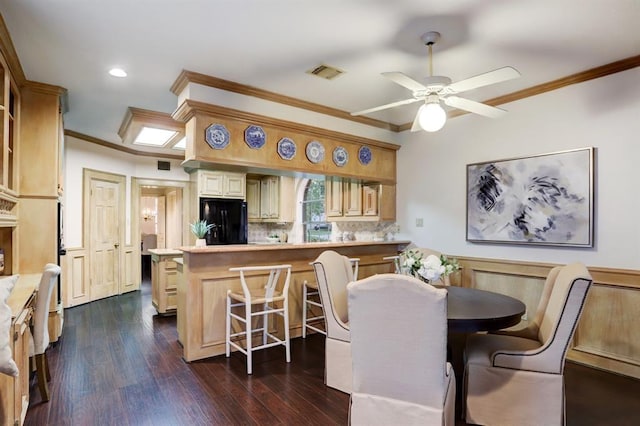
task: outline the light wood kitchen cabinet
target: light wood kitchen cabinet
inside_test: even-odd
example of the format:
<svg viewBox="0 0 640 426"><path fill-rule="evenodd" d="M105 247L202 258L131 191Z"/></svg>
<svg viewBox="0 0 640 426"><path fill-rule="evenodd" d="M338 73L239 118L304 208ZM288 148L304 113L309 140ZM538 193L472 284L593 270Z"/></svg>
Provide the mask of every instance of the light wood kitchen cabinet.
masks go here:
<svg viewBox="0 0 640 426"><path fill-rule="evenodd" d="M325 184L325 195L326 193L325 208L327 217L339 217L343 216L343 202L342 179L337 177L326 177Z"/></svg>
<svg viewBox="0 0 640 426"><path fill-rule="evenodd" d="M379 185L364 185L362 189L363 197L363 206L362 211L364 216L378 216L379 209L378 208L378 195Z"/></svg>
<svg viewBox="0 0 640 426"><path fill-rule="evenodd" d="M152 265L151 275L152 297L152 304L159 314L175 313L177 308L177 264L174 258L180 258L182 254L181 250L165 249L150 249Z"/></svg>
<svg viewBox="0 0 640 426"><path fill-rule="evenodd" d="M265 176L258 179L249 179L247 185L247 207L249 220L253 222L293 222L295 217L295 206L294 179L286 176Z"/></svg>
<svg viewBox="0 0 640 426"><path fill-rule="evenodd" d="M326 202L325 206L327 217L334 221L395 221L396 217L395 196L395 185L363 184L355 180L344 180L334 177L327 177L325 181Z"/></svg>
<svg viewBox="0 0 640 426"><path fill-rule="evenodd" d="M196 173L197 177L198 197L233 198L245 199L246 193L246 175L241 173L216 171L198 170Z"/></svg>
<svg viewBox="0 0 640 426"><path fill-rule="evenodd" d="M246 181L246 190L247 212L248 219L251 221L256 221L260 219L260 202L261 204L260 196L261 190L260 192L261 181L258 179L249 179L249 177Z"/></svg>
<svg viewBox="0 0 640 426"><path fill-rule="evenodd" d="M362 184L358 181L350 179L343 181L343 194L344 212L344 216L362 216L363 212L362 207L362 200L363 196L362 191Z"/></svg>

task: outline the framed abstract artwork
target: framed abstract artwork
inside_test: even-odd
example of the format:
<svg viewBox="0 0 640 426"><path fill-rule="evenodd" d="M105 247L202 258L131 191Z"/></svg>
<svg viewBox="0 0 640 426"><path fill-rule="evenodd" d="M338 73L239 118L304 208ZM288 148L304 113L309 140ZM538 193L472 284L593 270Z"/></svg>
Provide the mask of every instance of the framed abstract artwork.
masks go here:
<svg viewBox="0 0 640 426"><path fill-rule="evenodd" d="M593 247L594 202L593 197L594 163L594 147L579 149L520 158L507 159L467 165L467 197L466 240L472 242L526 244L583 247Z"/></svg>

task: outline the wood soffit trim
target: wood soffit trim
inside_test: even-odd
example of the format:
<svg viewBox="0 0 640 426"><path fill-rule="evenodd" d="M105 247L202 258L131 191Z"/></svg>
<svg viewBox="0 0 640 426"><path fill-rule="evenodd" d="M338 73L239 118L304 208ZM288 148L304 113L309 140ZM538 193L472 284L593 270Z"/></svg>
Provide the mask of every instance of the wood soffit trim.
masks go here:
<svg viewBox="0 0 640 426"><path fill-rule="evenodd" d="M23 85L24 88L29 89L35 92L54 95L58 96L62 96L66 95L67 89L60 86L53 85L27 80Z"/></svg>
<svg viewBox="0 0 640 426"><path fill-rule="evenodd" d="M153 153L144 151L140 151L132 149L119 145L91 136L67 129L63 130L65 135L79 139L105 147L126 153L140 156L171 159L183 161L184 160L184 156L161 153Z"/></svg>
<svg viewBox="0 0 640 426"><path fill-rule="evenodd" d="M171 114L138 108L133 107L129 107L126 112L117 134L124 140L128 130L134 122L137 122L146 125L155 125L164 128L184 132L184 124L172 118Z"/></svg>
<svg viewBox="0 0 640 426"><path fill-rule="evenodd" d="M399 126L394 124L383 121L362 116L351 116L348 112L284 95L268 91L254 87L191 71L183 70L171 87L171 91L178 96L188 83L194 83L244 95L262 99L330 116L395 132L399 132Z"/></svg>
<svg viewBox="0 0 640 426"><path fill-rule="evenodd" d="M382 148L396 150L400 149L399 145L330 130L279 119L238 110L214 105L199 101L191 100L187 99L179 106L173 114L174 119L185 122L192 118L199 113L221 117L238 121L243 121L249 124L256 124L277 127L281 129L287 129L294 132L304 133L315 137L346 141L358 144L367 144Z"/></svg>
<svg viewBox="0 0 640 426"><path fill-rule="evenodd" d="M219 89L268 100L356 122L397 132L411 129L412 123L398 125L364 117L354 117L347 112L267 91L250 86L237 83L187 70L183 70L171 87L171 91L177 95L185 88L188 83L195 83ZM568 86L628 70L640 66L640 55L637 55L580 72L558 79L504 95L486 100L481 102L494 106L512 102ZM456 109L448 112L448 118L452 118L467 114L468 112Z"/></svg>

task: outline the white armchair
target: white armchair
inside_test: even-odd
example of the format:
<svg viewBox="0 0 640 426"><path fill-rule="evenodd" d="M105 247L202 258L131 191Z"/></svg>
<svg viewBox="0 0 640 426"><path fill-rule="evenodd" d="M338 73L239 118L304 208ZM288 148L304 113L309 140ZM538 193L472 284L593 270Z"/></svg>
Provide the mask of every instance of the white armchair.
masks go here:
<svg viewBox="0 0 640 426"><path fill-rule="evenodd" d="M428 285L413 277L395 274L379 274L347 285L351 336L351 348L353 364L353 382L350 411L350 423L354 425L455 425L455 404L456 382L451 364L446 361L447 351L447 291Z"/></svg>
<svg viewBox="0 0 640 426"><path fill-rule="evenodd" d="M315 273L324 311L326 335L325 354L325 385L347 393L351 393L351 359L350 336L347 299L347 284L353 280L353 269L349 258L334 251L329 250L322 253L313 263Z"/></svg>
<svg viewBox="0 0 640 426"><path fill-rule="evenodd" d="M495 425L561 425L565 423L564 381L563 374L566 353L581 314L592 279L585 266L579 263L573 263L560 268L551 290L546 308L540 322L538 332L534 339L505 335L472 335L467 338L465 375L466 419L467 423Z"/></svg>

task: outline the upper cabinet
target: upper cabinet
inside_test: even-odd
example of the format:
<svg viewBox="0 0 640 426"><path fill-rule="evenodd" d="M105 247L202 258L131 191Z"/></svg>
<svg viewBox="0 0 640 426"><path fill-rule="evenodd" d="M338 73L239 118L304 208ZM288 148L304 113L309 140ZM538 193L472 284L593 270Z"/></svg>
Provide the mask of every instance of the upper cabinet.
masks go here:
<svg viewBox="0 0 640 426"><path fill-rule="evenodd" d="M295 219L295 204L294 179L286 176L262 176L247 179L247 201L248 219L252 222L293 222Z"/></svg>
<svg viewBox="0 0 640 426"><path fill-rule="evenodd" d="M199 197L232 198L245 199L246 195L246 175L241 173L237 173L217 171L199 170L195 174L197 181L197 191Z"/></svg>
<svg viewBox="0 0 640 426"><path fill-rule="evenodd" d="M351 179L343 179L335 177L327 177L325 181L326 193L326 214L330 221L392 221L396 220L395 203L395 185L363 184L359 181Z"/></svg>
<svg viewBox="0 0 640 426"><path fill-rule="evenodd" d="M20 104L20 97L17 86L12 78L4 58L0 54L0 83L1 87L0 100L0 112L2 119L0 122L2 138L2 146L0 150L0 166L2 170L0 174L0 188L7 192L15 194L15 183L16 179L14 166L15 160L14 151L18 132Z"/></svg>

